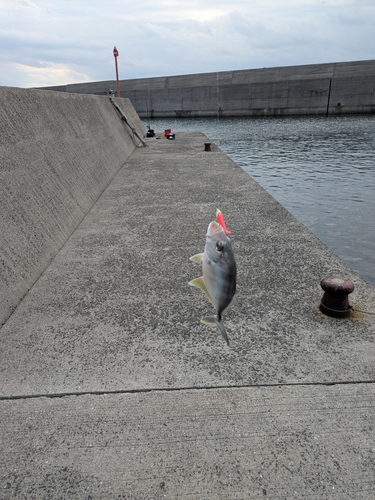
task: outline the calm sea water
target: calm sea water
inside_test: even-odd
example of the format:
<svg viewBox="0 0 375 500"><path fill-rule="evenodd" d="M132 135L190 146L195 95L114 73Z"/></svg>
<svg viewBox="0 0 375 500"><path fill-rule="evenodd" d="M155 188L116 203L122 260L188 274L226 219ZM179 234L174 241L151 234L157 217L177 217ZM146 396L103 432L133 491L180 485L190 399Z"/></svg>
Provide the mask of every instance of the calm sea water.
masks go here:
<svg viewBox="0 0 375 500"><path fill-rule="evenodd" d="M173 132L194 130L203 132L252 177L343 260L369 283L375 287L375 116L339 117L227 118L213 119L154 119L150 121L151 128L159 133L170 127ZM146 127L149 121L143 120Z"/></svg>

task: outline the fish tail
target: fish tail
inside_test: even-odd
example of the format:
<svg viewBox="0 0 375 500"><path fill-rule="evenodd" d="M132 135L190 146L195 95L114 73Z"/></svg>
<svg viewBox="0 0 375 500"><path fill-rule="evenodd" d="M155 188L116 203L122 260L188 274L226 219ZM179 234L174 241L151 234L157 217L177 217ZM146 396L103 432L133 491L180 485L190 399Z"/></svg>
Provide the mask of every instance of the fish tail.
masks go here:
<svg viewBox="0 0 375 500"><path fill-rule="evenodd" d="M200 321L205 324L216 324L218 327L222 335L228 346L230 345L229 343L229 339L226 332L224 325L221 320L218 320L217 316L209 316L201 319Z"/></svg>
<svg viewBox="0 0 375 500"><path fill-rule="evenodd" d="M228 336L227 335L224 325L222 321L218 321L218 326L222 335L228 346L230 345Z"/></svg>

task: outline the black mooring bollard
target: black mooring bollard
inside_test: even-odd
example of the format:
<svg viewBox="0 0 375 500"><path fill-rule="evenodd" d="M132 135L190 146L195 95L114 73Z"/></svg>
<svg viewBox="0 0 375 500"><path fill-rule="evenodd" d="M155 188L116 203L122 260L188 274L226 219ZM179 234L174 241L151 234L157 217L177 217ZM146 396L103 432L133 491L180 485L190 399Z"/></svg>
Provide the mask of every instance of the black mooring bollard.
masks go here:
<svg viewBox="0 0 375 500"><path fill-rule="evenodd" d="M211 143L204 143L205 148L204 151L211 151Z"/></svg>
<svg viewBox="0 0 375 500"><path fill-rule="evenodd" d="M348 279L335 276L330 276L323 279L320 284L325 293L322 298L320 305L320 310L325 314L332 317L342 318L347 317L350 315L351 308L349 304L348 295L354 291L354 284Z"/></svg>

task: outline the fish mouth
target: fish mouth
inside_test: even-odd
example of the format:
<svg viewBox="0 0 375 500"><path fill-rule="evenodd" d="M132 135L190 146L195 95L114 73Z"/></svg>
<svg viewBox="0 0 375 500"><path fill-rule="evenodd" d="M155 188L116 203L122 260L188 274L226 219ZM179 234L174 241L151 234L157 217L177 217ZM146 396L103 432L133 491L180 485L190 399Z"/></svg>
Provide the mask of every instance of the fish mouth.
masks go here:
<svg viewBox="0 0 375 500"><path fill-rule="evenodd" d="M221 226L218 222L214 221L213 221L209 224L207 232L207 236L212 237L215 233L223 231L222 227Z"/></svg>

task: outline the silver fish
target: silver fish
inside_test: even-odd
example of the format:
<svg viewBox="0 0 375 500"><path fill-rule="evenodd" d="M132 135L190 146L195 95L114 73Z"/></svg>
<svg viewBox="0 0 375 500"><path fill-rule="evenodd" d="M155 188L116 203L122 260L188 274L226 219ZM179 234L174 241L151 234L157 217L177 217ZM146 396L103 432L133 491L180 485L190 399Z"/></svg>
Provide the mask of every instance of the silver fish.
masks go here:
<svg viewBox="0 0 375 500"><path fill-rule="evenodd" d="M222 322L221 316L223 312L230 304L234 298L236 290L236 265L233 251L230 240L221 225L218 222L214 221L209 224L206 236L206 241L204 252L190 257L190 260L198 264L202 264L203 276L190 281L189 285L198 287L205 293L217 311L215 315L202 318L201 322L207 324L216 324L219 328L222 335L229 346L229 340L225 328Z"/></svg>

